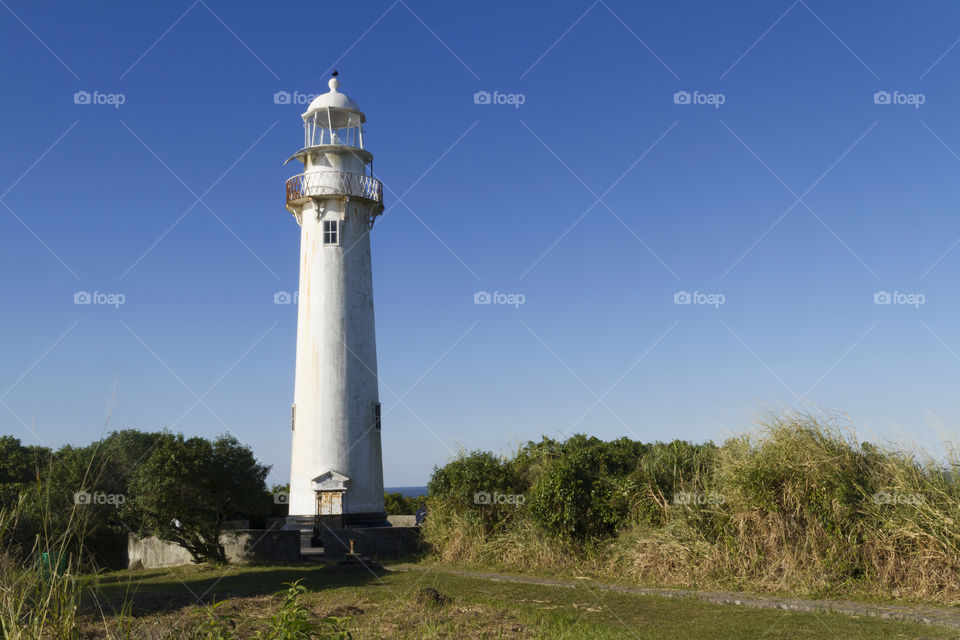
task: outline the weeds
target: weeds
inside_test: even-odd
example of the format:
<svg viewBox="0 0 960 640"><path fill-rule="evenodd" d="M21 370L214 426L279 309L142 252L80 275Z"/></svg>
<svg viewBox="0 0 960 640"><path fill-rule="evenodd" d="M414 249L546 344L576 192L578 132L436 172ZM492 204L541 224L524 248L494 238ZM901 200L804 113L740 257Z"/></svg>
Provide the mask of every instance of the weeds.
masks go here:
<svg viewBox="0 0 960 640"><path fill-rule="evenodd" d="M348 632L346 636L330 635L331 625L324 621L323 625L313 620L313 615L299 601L303 594L307 593L306 587L302 586L299 580L289 584L289 589L285 592L283 603L278 611L268 619L267 630L258 632L256 636L257 640L310 640L314 638L331 638L350 637ZM339 619L327 618L333 620L339 627Z"/></svg>
<svg viewBox="0 0 960 640"><path fill-rule="evenodd" d="M218 610L224 603L218 602L203 608L203 620L198 624L191 640L239 640L235 630L236 625L234 621L227 616L220 614Z"/></svg>

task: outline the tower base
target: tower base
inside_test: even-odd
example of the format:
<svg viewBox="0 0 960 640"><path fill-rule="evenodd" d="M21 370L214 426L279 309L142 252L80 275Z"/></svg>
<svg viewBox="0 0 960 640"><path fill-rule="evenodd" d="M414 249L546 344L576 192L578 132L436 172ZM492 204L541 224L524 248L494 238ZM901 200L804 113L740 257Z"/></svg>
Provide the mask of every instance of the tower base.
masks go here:
<svg viewBox="0 0 960 640"><path fill-rule="evenodd" d="M350 513L344 514L344 524L345 528L391 527L385 512L366 512L364 513ZM289 530L298 530L312 532L315 524L315 516L311 515L292 515L287 516L282 528Z"/></svg>
<svg viewBox="0 0 960 640"><path fill-rule="evenodd" d="M366 513L348 513L344 515L345 527L350 528L381 527L391 526L387 518L387 514L384 512L374 513L376 512L370 512Z"/></svg>

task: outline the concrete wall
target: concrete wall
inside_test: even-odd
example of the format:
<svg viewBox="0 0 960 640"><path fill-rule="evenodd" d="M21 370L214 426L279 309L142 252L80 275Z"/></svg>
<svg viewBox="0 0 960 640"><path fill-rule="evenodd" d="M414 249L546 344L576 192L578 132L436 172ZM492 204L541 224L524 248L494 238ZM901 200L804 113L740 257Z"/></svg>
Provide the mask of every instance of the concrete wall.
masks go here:
<svg viewBox="0 0 960 640"><path fill-rule="evenodd" d="M387 519L390 525L396 527L412 527L416 526L416 515L388 515Z"/></svg>
<svg viewBox="0 0 960 640"><path fill-rule="evenodd" d="M192 563L192 558L186 550L177 545L165 542L155 537L140 538L134 534L129 534L127 547L128 567L134 567L153 568L184 565Z"/></svg>
<svg viewBox="0 0 960 640"><path fill-rule="evenodd" d="M355 540L354 549L356 553L372 558L394 558L414 554L421 549L420 527L395 527L373 527L335 530L327 529L323 533L324 558L339 558L349 552L349 539Z"/></svg>
<svg viewBox="0 0 960 640"><path fill-rule="evenodd" d="M227 532L222 535L221 540L228 558L231 562L242 563L298 562L300 556L300 531L270 530L254 530L246 529ZM188 552L177 545L152 537L143 538L130 534L127 540L128 566L138 565L147 568L154 568L192 564L192 558Z"/></svg>

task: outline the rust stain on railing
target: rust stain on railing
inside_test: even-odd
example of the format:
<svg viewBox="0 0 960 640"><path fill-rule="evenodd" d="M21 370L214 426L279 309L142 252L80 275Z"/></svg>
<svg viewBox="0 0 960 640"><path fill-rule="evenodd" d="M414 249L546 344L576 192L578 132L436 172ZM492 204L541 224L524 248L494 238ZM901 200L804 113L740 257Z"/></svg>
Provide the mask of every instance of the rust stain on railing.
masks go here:
<svg viewBox="0 0 960 640"><path fill-rule="evenodd" d="M301 174L291 177L286 183L286 199L287 203L307 197L317 196L340 195L361 198L372 201L382 206L383 202L383 187L381 181L369 176L346 172L327 171Z"/></svg>

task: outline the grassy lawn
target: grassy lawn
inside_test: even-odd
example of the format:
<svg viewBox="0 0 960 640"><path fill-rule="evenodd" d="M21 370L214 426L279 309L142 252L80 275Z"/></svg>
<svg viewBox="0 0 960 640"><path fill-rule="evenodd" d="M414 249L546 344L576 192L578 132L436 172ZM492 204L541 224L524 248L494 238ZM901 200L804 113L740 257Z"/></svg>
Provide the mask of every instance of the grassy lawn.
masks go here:
<svg viewBox="0 0 960 640"><path fill-rule="evenodd" d="M716 640L720 638L796 639L957 638L959 632L933 627L832 614L808 614L708 604L693 600L598 592L588 586L569 588L501 582L432 573L380 573L301 565L272 567L196 567L118 572L101 576L100 592L115 603L132 593L138 634L129 637L190 638L189 632L205 614L196 597L208 602L225 601L216 611L237 621L238 637L250 639L279 606L282 598L273 594L285 588L283 583L301 579L310 590L302 599L302 604L319 618L338 616L354 640L373 638L421 639L426 638L563 638L567 640L626 638L641 640ZM104 616L98 613L90 617L87 637L104 637Z"/></svg>

